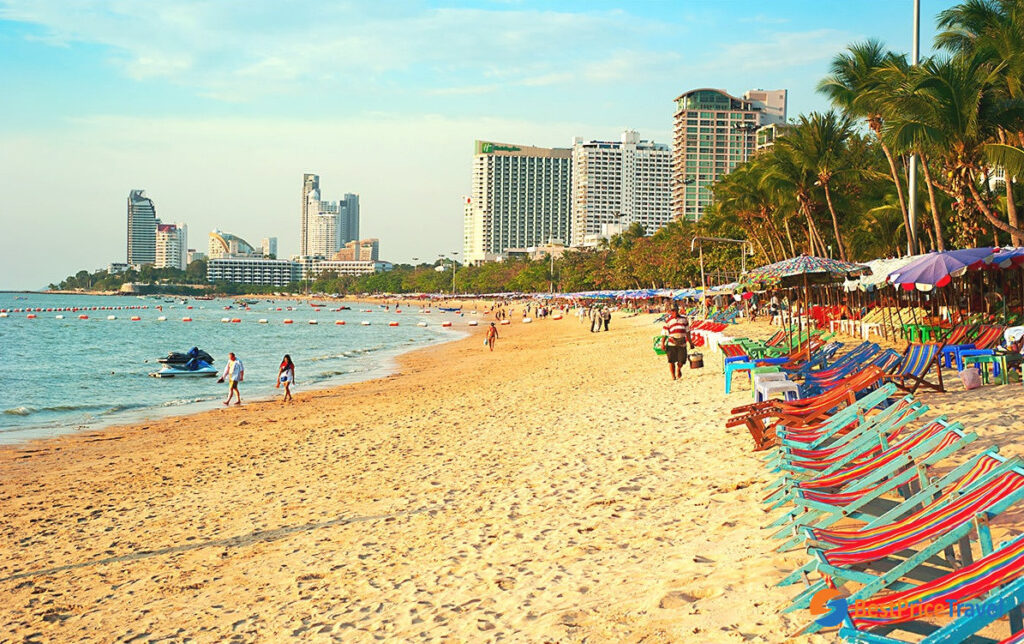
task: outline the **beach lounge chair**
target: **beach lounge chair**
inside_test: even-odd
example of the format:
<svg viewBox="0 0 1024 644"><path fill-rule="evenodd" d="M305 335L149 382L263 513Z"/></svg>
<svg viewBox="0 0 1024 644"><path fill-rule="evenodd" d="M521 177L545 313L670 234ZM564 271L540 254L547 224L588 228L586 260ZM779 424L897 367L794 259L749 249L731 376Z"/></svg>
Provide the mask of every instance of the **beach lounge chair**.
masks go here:
<svg viewBox="0 0 1024 644"><path fill-rule="evenodd" d="M990 554L958 570L901 591L878 594L853 604L838 633L847 642L895 643L911 641L927 644L966 642L981 629L1007 614L1010 634L1001 644L1021 642L1024 629L1020 607L1024 600L1024 534L1002 544ZM913 640L897 639L891 635L898 629L916 633ZM921 615L945 621L945 625L937 626L921 621ZM931 630L924 639L920 639L920 633Z"/></svg>
<svg viewBox="0 0 1024 644"><path fill-rule="evenodd" d="M898 489L923 488L932 482L927 478L927 468L962 448L977 438L976 434L964 432L960 424L940 417L921 428L902 437L900 441L873 457L827 475L797 482L781 490L767 500L774 508L790 502L794 507L787 509L766 528L778 528L772 538L789 538L779 548L780 552L801 544L802 539L801 529L806 526L825 528L844 518L853 518L867 522L876 517L879 511L868 504Z"/></svg>
<svg viewBox="0 0 1024 644"><path fill-rule="evenodd" d="M909 344L901 362L892 374L887 376L901 388L911 393L915 393L918 388L923 385L939 392L944 392L941 368L941 345L934 343L926 343L922 344ZM926 375L934 365L937 376L937 384L926 380Z"/></svg>
<svg viewBox="0 0 1024 644"><path fill-rule="evenodd" d="M983 325L978 328L978 335L974 339L964 343L959 343L947 340L942 351L943 359L948 369L955 360L958 370L964 370L963 357L964 352L993 349L1001 343L1005 327L994 325ZM965 339L961 336L960 340Z"/></svg>
<svg viewBox="0 0 1024 644"><path fill-rule="evenodd" d="M882 370L876 367L869 367L847 377L819 395L790 402L770 401L737 407L732 410L733 417L725 423L727 428L745 425L755 441L755 449L759 451L774 445L777 437L774 431L770 431L764 421L770 418L775 420L772 424L786 425L789 434L804 426L825 419L833 410L853 404L860 395L878 385L884 374Z"/></svg>
<svg viewBox="0 0 1024 644"><path fill-rule="evenodd" d="M1024 498L1024 474L1019 459L1006 459L991 451L972 459L973 464L967 474L943 491L942 495L921 509L901 519L872 528L862 527L839 529L804 529L812 561L778 584L795 583L812 569L823 577L799 594L786 612L807 607L812 596L820 590L840 584L857 584L861 587L848 599L868 598L884 588L900 591L911 585L899 580L933 573L936 568L953 570L974 562L969 535L974 531L983 557L991 553L991 539L987 527L990 520ZM952 548L959 543L959 558Z"/></svg>

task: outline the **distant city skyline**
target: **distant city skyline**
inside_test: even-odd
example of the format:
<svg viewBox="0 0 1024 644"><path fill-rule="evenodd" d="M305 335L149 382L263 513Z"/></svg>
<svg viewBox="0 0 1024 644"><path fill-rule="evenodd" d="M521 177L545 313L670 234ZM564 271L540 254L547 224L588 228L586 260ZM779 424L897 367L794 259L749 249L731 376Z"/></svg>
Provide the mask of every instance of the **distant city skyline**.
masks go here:
<svg viewBox="0 0 1024 644"><path fill-rule="evenodd" d="M368 218L357 236L382 238L389 261L406 262L462 246L462 198L471 188L467 163L475 140L514 141L540 147L569 148L574 138L614 140L627 128L655 141L672 142L674 98L693 88L712 87L732 93L754 88L789 90L789 116L827 108L827 101L813 91L834 55L853 42L875 36L897 51L909 51L912 3L820 3L786 0L769 5L745 1L689 6L666 3L473 2L442 6L429 2L320 6L316 19L270 1L234 5L187 0L159 6L140 3L0 0L0 79L6 93L0 109L0 288L41 288L83 268L91 271L124 257L124 194L139 185L155 196L162 221L187 223L191 231L230 230L250 238L278 235L280 255L298 253L296 178L313 169L339 190L358 192ZM931 53L935 14L955 2L922 0L922 54ZM40 194L60 194L62 209L36 218Z"/></svg>

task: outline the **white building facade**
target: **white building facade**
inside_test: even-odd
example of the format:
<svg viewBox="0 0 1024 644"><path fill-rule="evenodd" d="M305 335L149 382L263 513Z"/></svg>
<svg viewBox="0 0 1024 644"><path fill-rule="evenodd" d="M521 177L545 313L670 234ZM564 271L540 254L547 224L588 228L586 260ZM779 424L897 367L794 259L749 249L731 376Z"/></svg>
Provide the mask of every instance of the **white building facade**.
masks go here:
<svg viewBox="0 0 1024 644"><path fill-rule="evenodd" d="M476 141L473 163L471 194L464 200L464 258L467 263L479 263L500 258L506 249L536 246L556 240L565 243L570 237L570 203L572 150Z"/></svg>
<svg viewBox="0 0 1024 644"><path fill-rule="evenodd" d="M188 259L187 228L184 224L170 224L158 223L156 231L154 268L174 268L185 271Z"/></svg>
<svg viewBox="0 0 1024 644"><path fill-rule="evenodd" d="M618 142L574 140L572 166L571 246L593 245L611 227L624 228L633 223L641 223L649 236L672 220L672 154L669 146L639 139L637 131L626 130Z"/></svg>
<svg viewBox="0 0 1024 644"><path fill-rule="evenodd" d="M259 257L219 257L210 259L207 264L207 281L211 283L222 282L263 285L268 285L284 287L301 279L301 270L299 265L293 261L270 259Z"/></svg>

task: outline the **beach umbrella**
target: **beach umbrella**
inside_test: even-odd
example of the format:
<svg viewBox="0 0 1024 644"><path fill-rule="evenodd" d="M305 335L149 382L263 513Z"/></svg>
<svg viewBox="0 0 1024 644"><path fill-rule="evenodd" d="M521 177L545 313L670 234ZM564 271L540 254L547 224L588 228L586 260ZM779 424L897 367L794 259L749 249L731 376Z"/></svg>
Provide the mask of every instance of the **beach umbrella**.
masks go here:
<svg viewBox="0 0 1024 644"><path fill-rule="evenodd" d="M914 290L929 291L935 287L943 287L949 284L952 278L961 276L969 269L978 269L984 265L984 260L995 252L994 247L984 247L929 253L888 275L889 282L900 286L905 290Z"/></svg>
<svg viewBox="0 0 1024 644"><path fill-rule="evenodd" d="M791 284L796 280L813 276L817 278L822 277L838 281L843 278L871 273L871 269L865 265L849 263L834 259L803 255L756 268L748 272L746 280L749 284L758 282L780 284L787 282Z"/></svg>
<svg viewBox="0 0 1024 644"><path fill-rule="evenodd" d="M1006 269L1016 267L1024 264L1024 247L1013 247L1009 248L998 248L983 260L986 267Z"/></svg>

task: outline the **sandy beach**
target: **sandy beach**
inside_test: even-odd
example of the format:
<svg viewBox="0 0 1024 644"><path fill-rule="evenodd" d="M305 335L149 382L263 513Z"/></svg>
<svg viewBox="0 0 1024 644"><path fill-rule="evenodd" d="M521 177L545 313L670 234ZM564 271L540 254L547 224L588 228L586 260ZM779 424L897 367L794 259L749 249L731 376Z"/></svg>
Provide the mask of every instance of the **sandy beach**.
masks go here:
<svg viewBox="0 0 1024 644"><path fill-rule="evenodd" d="M772 585L804 560L800 553L774 554L759 527L768 520L759 501L768 476L747 435L722 429L730 408L750 400L745 385L728 397L723 393L720 358L707 356L706 367L672 383L664 360L650 351L653 316L615 317L608 333L592 334L574 318L504 326L495 352L486 352L479 335L402 356L399 373L383 379L298 395L294 405L275 401L53 439L0 450L0 625L0 641L271 641L292 638L319 641L782 642L810 617L778 613L794 591ZM1020 454L1024 404L1018 385L963 392L951 373L950 394L921 397L980 435L979 445L997 442ZM767 326L745 324L732 333L764 336ZM1016 510L999 520L1024 527L1024 517ZM827 633L796 641L830 642Z"/></svg>

